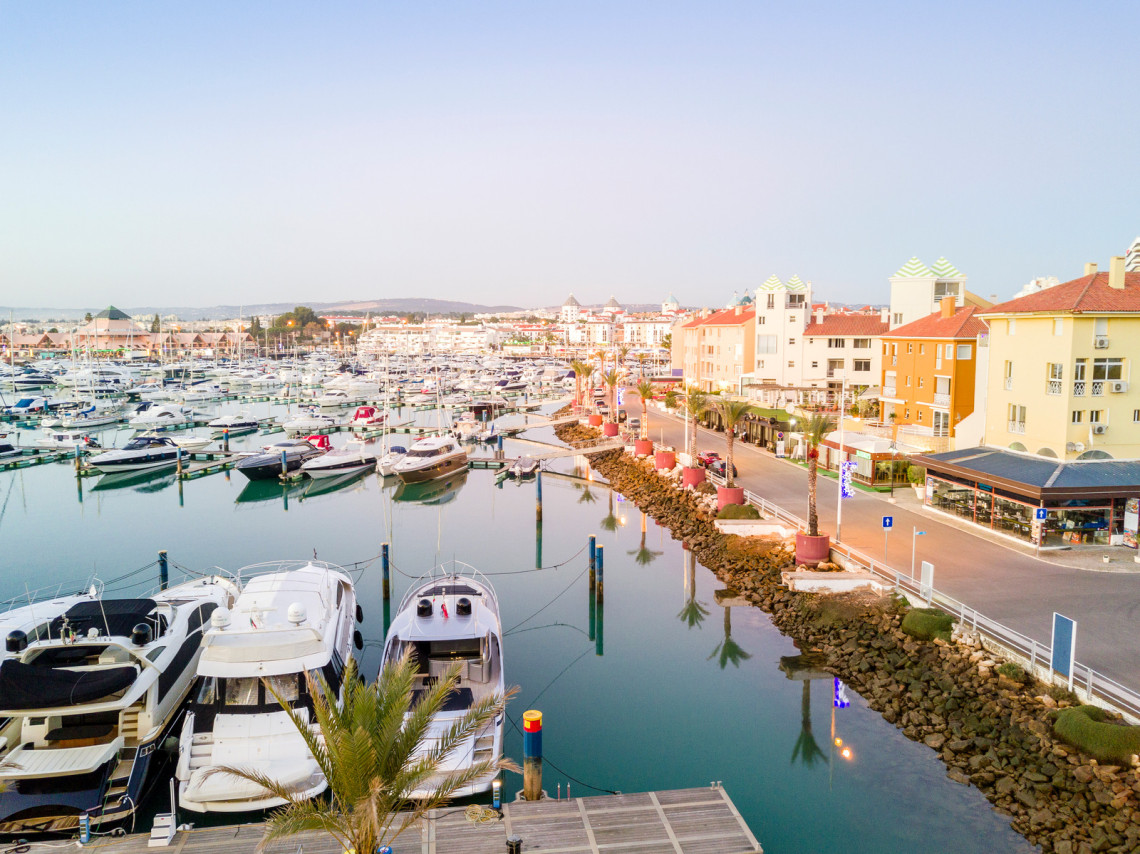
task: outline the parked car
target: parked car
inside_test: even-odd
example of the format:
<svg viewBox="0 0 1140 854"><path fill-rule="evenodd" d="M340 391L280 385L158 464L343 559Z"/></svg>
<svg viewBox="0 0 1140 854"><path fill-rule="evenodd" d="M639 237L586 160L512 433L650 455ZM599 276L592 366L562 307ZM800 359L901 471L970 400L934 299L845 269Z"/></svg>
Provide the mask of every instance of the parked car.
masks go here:
<svg viewBox="0 0 1140 854"><path fill-rule="evenodd" d="M697 460L702 466L707 468L720 459L719 453L712 451L703 451L696 454Z"/></svg>
<svg viewBox="0 0 1140 854"><path fill-rule="evenodd" d="M636 416L628 419L628 425L630 429L635 432L640 433L641 427L641 422L640 418Z"/></svg>
<svg viewBox="0 0 1140 854"><path fill-rule="evenodd" d="M718 459L709 464L707 467L710 472L722 478L726 477L725 470L727 461ZM733 463L732 470L732 475L735 479L738 475L737 467Z"/></svg>

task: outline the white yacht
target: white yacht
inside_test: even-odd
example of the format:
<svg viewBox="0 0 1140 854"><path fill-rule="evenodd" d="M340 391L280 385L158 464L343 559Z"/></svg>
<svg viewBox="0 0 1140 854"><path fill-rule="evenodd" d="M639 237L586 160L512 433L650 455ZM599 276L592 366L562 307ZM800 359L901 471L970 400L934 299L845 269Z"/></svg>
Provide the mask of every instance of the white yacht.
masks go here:
<svg viewBox="0 0 1140 854"><path fill-rule="evenodd" d="M132 428L141 429L152 429L186 425L192 420L192 412L176 404L159 404L151 407L145 411L131 418L128 423Z"/></svg>
<svg viewBox="0 0 1140 854"><path fill-rule="evenodd" d="M148 598L80 601L49 622L35 637L21 630L8 633L7 656L0 665L0 799L0 833L21 834L73 831L85 813L95 829L127 819L137 810L151 765L162 755L156 750L172 728L194 679L203 631L216 607L229 608L238 589L231 581L213 576L180 584Z"/></svg>
<svg viewBox="0 0 1140 854"><path fill-rule="evenodd" d="M452 666L459 665L459 680L455 690L432 721L425 743L429 746L477 701L492 694L504 695L502 631L496 594L486 577L467 564L454 563L436 569L412 583L386 636L383 663L394 663L410 647L418 665L415 688L418 693L438 680ZM498 757L502 753L504 716L500 715L485 728L444 759L442 770L449 772L466 768L477 762ZM463 797L489 790L497 772L456 791L452 797ZM430 788L411 796L427 796Z"/></svg>
<svg viewBox="0 0 1140 854"><path fill-rule="evenodd" d="M312 433L319 430L337 426L339 422L334 416L322 414L314 410L303 410L284 422L282 426L287 436L292 437Z"/></svg>
<svg viewBox="0 0 1140 854"><path fill-rule="evenodd" d="M300 468L301 472L312 478L327 478L374 469L377 462L376 450L361 440L351 439L343 447L333 448L326 453L303 462Z"/></svg>
<svg viewBox="0 0 1140 854"><path fill-rule="evenodd" d="M270 571L248 578L231 612L216 611L203 641L203 653L198 665L198 682L181 730L176 775L179 785L179 805L195 812L237 812L273 808L285 803L260 787L234 775L210 772L220 764L260 771L287 785L303 798L317 797L328 785L293 722L266 686L267 682L308 722L313 706L305 674L320 674L339 695L343 667L351 654L357 606L352 580L341 568L320 562L274 564Z"/></svg>
<svg viewBox="0 0 1140 854"><path fill-rule="evenodd" d="M150 435L132 437L121 449L111 448L91 458L90 465L103 473L110 473L122 471L134 471L175 466L180 456L181 450L170 438Z"/></svg>
<svg viewBox="0 0 1140 854"><path fill-rule="evenodd" d="M452 435L438 435L418 439L408 450L404 457L393 466L393 471L404 483L417 483L443 477L467 466L468 453Z"/></svg>
<svg viewBox="0 0 1140 854"><path fill-rule="evenodd" d="M385 477L391 476L395 474L395 466L406 456L407 450L404 446L398 445L391 445L378 460L377 467L380 474Z"/></svg>
<svg viewBox="0 0 1140 854"><path fill-rule="evenodd" d="M55 428L45 428L42 435L33 441L33 445L38 448L48 450L67 450L72 451L78 446L82 449L100 449L99 443L89 435L87 430L63 430Z"/></svg>

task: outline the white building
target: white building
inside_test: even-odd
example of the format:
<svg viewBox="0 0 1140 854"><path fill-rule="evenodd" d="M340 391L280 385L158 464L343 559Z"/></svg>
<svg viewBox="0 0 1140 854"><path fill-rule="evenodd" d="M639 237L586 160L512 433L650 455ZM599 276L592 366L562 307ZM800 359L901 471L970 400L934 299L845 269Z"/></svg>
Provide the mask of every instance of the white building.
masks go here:
<svg viewBox="0 0 1140 854"><path fill-rule="evenodd" d="M890 277L890 329L927 317L938 310L943 298L953 298L957 306L965 305L965 284L967 278L942 256L929 268L916 257L912 257L894 276Z"/></svg>
<svg viewBox="0 0 1140 854"><path fill-rule="evenodd" d="M756 340L753 371L742 379L744 386L753 388L752 394L758 394L762 388L768 390L760 397L769 398L778 395L781 388L802 385L803 377L802 348L803 332L808 322L811 304L811 286L795 275L785 283L773 274L756 290L754 303Z"/></svg>
<svg viewBox="0 0 1140 854"><path fill-rule="evenodd" d="M838 392L845 377L849 389L859 386L874 387L880 384L882 357L881 336L888 331L887 309L879 313L847 312L826 313L818 306L803 334L804 344L802 350L802 386Z"/></svg>
<svg viewBox="0 0 1140 854"><path fill-rule="evenodd" d="M1140 272L1140 235L1133 242L1127 251L1125 257L1125 268L1126 272Z"/></svg>
<svg viewBox="0 0 1140 854"><path fill-rule="evenodd" d="M559 314L559 321L565 324L569 324L576 323L586 312L583 310L581 305L571 293L561 307Z"/></svg>

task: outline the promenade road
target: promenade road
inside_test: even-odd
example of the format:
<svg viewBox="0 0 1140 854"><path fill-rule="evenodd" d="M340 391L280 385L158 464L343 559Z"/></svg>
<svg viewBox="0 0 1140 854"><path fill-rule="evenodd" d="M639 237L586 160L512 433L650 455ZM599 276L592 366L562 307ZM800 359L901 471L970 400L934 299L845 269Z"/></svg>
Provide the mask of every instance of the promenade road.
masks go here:
<svg viewBox="0 0 1140 854"><path fill-rule="evenodd" d="M919 509L913 498L891 505L884 496L860 491L843 503L842 541L881 561L884 553L883 515L894 516L886 563L896 570L910 575L913 529L928 532L916 540L918 561L927 560L935 565L935 588L1048 647L1050 641L1052 612L1059 612L1078 621L1076 654L1079 661L1133 690L1140 690L1140 573L1091 571L1058 565L1017 550L939 520L936 512ZM739 484L802 517L807 518L806 469L739 441L733 446ZM649 438L679 448L684 448L684 420L649 408ZM838 481L821 475L818 484L818 507L821 531L834 533ZM725 452L725 434L700 428L697 449ZM634 402L626 407L632 416L642 414L636 395L628 395Z"/></svg>

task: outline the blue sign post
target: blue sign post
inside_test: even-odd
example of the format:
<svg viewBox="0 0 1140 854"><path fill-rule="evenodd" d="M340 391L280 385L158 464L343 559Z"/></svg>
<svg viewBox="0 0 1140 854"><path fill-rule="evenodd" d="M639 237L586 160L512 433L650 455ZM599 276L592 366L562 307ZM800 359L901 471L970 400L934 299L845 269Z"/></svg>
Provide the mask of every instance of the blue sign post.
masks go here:
<svg viewBox="0 0 1140 854"><path fill-rule="evenodd" d="M887 564L888 546L888 536L893 527L893 516L882 516L882 526L884 530L884 564Z"/></svg>
<svg viewBox="0 0 1140 854"><path fill-rule="evenodd" d="M1075 642L1077 622L1054 611L1053 618L1050 663L1052 670L1068 678L1068 688L1071 692L1073 686L1075 655Z"/></svg>

